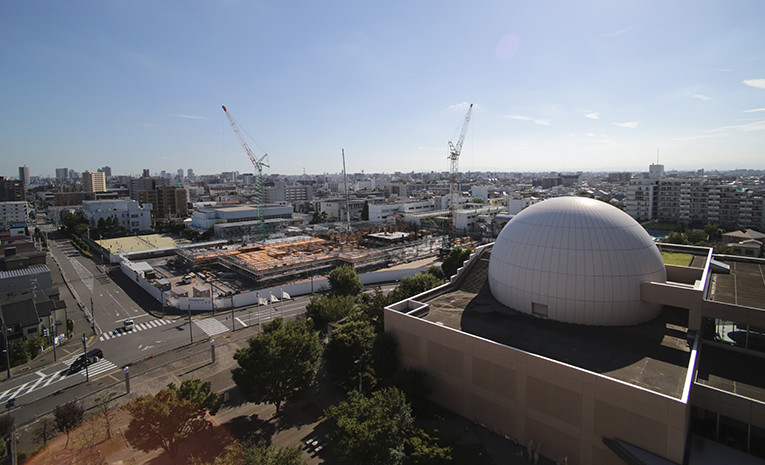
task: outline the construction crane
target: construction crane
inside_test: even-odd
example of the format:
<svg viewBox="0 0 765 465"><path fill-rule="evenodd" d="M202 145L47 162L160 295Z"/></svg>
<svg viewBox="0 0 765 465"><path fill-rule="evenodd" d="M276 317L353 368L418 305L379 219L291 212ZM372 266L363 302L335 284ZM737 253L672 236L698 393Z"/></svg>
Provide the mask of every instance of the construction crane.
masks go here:
<svg viewBox="0 0 765 465"><path fill-rule="evenodd" d="M270 166L264 162L268 154L265 154L259 158L255 156L241 133L237 124L224 105L221 107L225 113L232 128L253 165L257 173L255 181L255 186L257 206L257 214L261 239L264 240L268 237L265 225L264 199L263 182L263 168Z"/></svg>
<svg viewBox="0 0 765 465"><path fill-rule="evenodd" d="M459 158L468 126L470 121L473 104L470 104L462 126L459 138L456 145L449 141L449 153L447 158L450 160L450 183L449 187L450 231L450 235L453 240L456 236L456 221L455 214L457 203L455 196L457 183Z"/></svg>

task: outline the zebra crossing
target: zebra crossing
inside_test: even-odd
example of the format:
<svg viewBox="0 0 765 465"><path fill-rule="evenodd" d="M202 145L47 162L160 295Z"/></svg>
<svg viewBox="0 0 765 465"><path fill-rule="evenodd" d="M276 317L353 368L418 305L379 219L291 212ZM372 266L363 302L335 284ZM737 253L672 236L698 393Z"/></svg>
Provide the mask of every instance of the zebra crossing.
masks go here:
<svg viewBox="0 0 765 465"><path fill-rule="evenodd" d="M0 393L0 403L12 399L17 399L36 390L41 389L65 379L71 375L77 374L86 378L86 372L84 368L74 373L69 372L69 368L74 361L80 354L75 355L60 362L66 365L65 369L55 371L54 373L47 375L41 372L37 372L38 378L10 388ZM115 364L105 359L102 359L97 362L88 366L88 373L91 378L106 373L110 372L118 368Z"/></svg>
<svg viewBox="0 0 765 465"><path fill-rule="evenodd" d="M193 320L196 326L203 331L209 336L211 337L218 334L229 331L231 328L225 325L215 318L212 317L198 320Z"/></svg>
<svg viewBox="0 0 765 465"><path fill-rule="evenodd" d="M134 332L153 328L158 327L169 324L173 322L172 320L158 319L153 320L141 323L136 323L132 331L127 331L123 328L119 328L108 332L103 333L99 338L99 341L103 341L118 337Z"/></svg>

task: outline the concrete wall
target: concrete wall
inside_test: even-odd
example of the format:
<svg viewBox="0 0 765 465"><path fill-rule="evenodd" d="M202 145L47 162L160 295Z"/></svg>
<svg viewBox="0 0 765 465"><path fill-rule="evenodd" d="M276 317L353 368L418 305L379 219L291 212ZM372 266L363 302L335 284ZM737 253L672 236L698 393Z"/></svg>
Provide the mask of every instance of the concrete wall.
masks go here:
<svg viewBox="0 0 765 465"><path fill-rule="evenodd" d="M385 309L385 328L396 336L403 365L428 372L427 382L433 390L432 400L501 434L513 436L523 443L532 440L543 443L541 454L555 459L567 454L571 463L624 464L602 441L604 437L620 439L677 463L682 463L688 420L688 405L679 400L468 334L390 309ZM404 308L412 308L405 301L399 304Z"/></svg>

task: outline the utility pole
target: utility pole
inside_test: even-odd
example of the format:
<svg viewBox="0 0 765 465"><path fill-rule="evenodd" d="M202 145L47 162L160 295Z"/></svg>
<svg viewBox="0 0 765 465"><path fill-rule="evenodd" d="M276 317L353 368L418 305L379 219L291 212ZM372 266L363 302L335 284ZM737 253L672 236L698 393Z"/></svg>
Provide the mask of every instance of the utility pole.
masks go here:
<svg viewBox="0 0 765 465"><path fill-rule="evenodd" d="M87 357L87 349L86 345L87 341L85 333L83 332L81 339L83 346L83 352L85 359L86 378L86 382L89 382L89 362L90 362Z"/></svg>
<svg viewBox="0 0 765 465"><path fill-rule="evenodd" d="M11 371L10 366L9 355L8 340L7 329L5 325L4 318L2 318L2 327L4 346L5 361L7 369L7 379L11 379Z"/></svg>
<svg viewBox="0 0 765 465"><path fill-rule="evenodd" d="M190 304L188 306L188 320L190 339L190 343L193 344L193 332L191 319Z"/></svg>

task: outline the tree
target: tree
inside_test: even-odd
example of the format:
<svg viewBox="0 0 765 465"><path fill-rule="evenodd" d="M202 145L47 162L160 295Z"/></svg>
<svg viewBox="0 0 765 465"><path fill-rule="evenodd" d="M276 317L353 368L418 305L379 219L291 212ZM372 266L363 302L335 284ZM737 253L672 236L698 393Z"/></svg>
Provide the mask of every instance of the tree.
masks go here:
<svg viewBox="0 0 765 465"><path fill-rule="evenodd" d="M367 200L362 207L361 218L362 221L368 221L369 219L369 201Z"/></svg>
<svg viewBox="0 0 765 465"><path fill-rule="evenodd" d="M443 284L444 280L435 276L433 273L426 271L422 271L413 276L405 276L395 290L392 292L393 296L393 301L399 301L414 296Z"/></svg>
<svg viewBox="0 0 765 465"><path fill-rule="evenodd" d="M337 267L332 270L328 278L330 289L332 294L338 296L355 296L362 292L363 285L356 271L351 265L346 264Z"/></svg>
<svg viewBox="0 0 765 465"><path fill-rule="evenodd" d="M168 385L168 389L176 393L176 395L193 403L198 407L207 410L210 415L215 415L220 407L219 396L217 393L211 391L211 382L198 379L189 379L183 381L178 388L173 382Z"/></svg>
<svg viewBox="0 0 765 465"><path fill-rule="evenodd" d="M39 420L36 426L32 432L32 436L33 440L37 443L42 443L43 447L47 447L47 441L55 437L56 427L55 421L48 417L44 417Z"/></svg>
<svg viewBox="0 0 765 465"><path fill-rule="evenodd" d="M406 449L407 463L413 465L438 465L448 463L452 460L452 449L450 446L442 445L438 438L434 437L419 429L411 437L407 439Z"/></svg>
<svg viewBox="0 0 765 465"><path fill-rule="evenodd" d="M368 397L354 391L350 392L347 400L329 408L325 412L329 429L327 436L333 447L335 457L340 464L362 464L373 465L402 464L405 458L405 443L412 433L413 419L411 409L402 392L395 388L386 388L374 392Z"/></svg>
<svg viewBox="0 0 765 465"><path fill-rule="evenodd" d="M281 447L269 446L263 441L256 443L244 443L246 444L233 443L226 447L223 453L214 459L213 462L205 463L198 459L191 459L191 465L304 465L305 462L302 457L302 451L299 446L291 447Z"/></svg>
<svg viewBox="0 0 765 465"><path fill-rule="evenodd" d="M102 397L97 398L98 405L98 409L103 419L107 434L108 439L112 439L112 428L114 421L115 413L114 406L116 394L110 393Z"/></svg>
<svg viewBox="0 0 765 465"><path fill-rule="evenodd" d="M179 447L183 440L194 434L209 428L210 424L205 418L205 410L199 407L192 402L180 397L173 391L165 389L152 396L144 396L122 407L132 416L125 434L125 438L131 447L147 452L161 448L169 454L172 461L176 463Z"/></svg>
<svg viewBox="0 0 765 465"><path fill-rule="evenodd" d="M373 293L363 293L360 295L359 314L373 324L376 332L382 331L384 326L384 308L394 302L392 293L384 294L379 286L374 288Z"/></svg>
<svg viewBox="0 0 765 465"><path fill-rule="evenodd" d="M5 456L7 453L7 441L14 429L15 421L14 417L9 414L0 415L0 456Z"/></svg>
<svg viewBox="0 0 765 465"><path fill-rule="evenodd" d="M444 276L448 279L455 274L459 268L463 266L464 262L470 257L474 250L470 247L461 247L457 246L450 251L444 260L441 266Z"/></svg>
<svg viewBox="0 0 765 465"><path fill-rule="evenodd" d="M53 413L56 426L60 432L66 433L67 437L65 448L68 447L70 436L70 432L79 425L81 424L84 418L84 408L77 401L71 401L62 405L56 406Z"/></svg>
<svg viewBox="0 0 765 465"><path fill-rule="evenodd" d="M374 328L368 321L361 319L356 319L344 323L333 331L327 347L326 355L327 369L337 385L345 389L352 389L359 375L368 372L372 361L372 350L375 338Z"/></svg>
<svg viewBox="0 0 765 465"><path fill-rule="evenodd" d="M318 295L311 298L310 302L306 306L306 317L312 320L314 328L318 330L324 330L329 323L336 322L349 315L353 312L355 305L355 298L351 296Z"/></svg>
<svg viewBox="0 0 765 465"><path fill-rule="evenodd" d="M371 366L374 372L378 382L391 379L399 368L398 350L398 343L395 337L392 333L386 331L377 334L373 343Z"/></svg>
<svg viewBox="0 0 765 465"><path fill-rule="evenodd" d="M324 211L315 211L311 220L308 224L317 224L322 223L327 221L328 216L326 212Z"/></svg>
<svg viewBox="0 0 765 465"><path fill-rule="evenodd" d="M322 349L317 333L310 326L309 322L293 322L285 323L280 317L262 326L263 332L248 340L248 347L236 351L234 358L240 366L231 371L233 379L241 391L250 402L265 402L274 404L278 416L282 403L310 385L316 372Z"/></svg>

